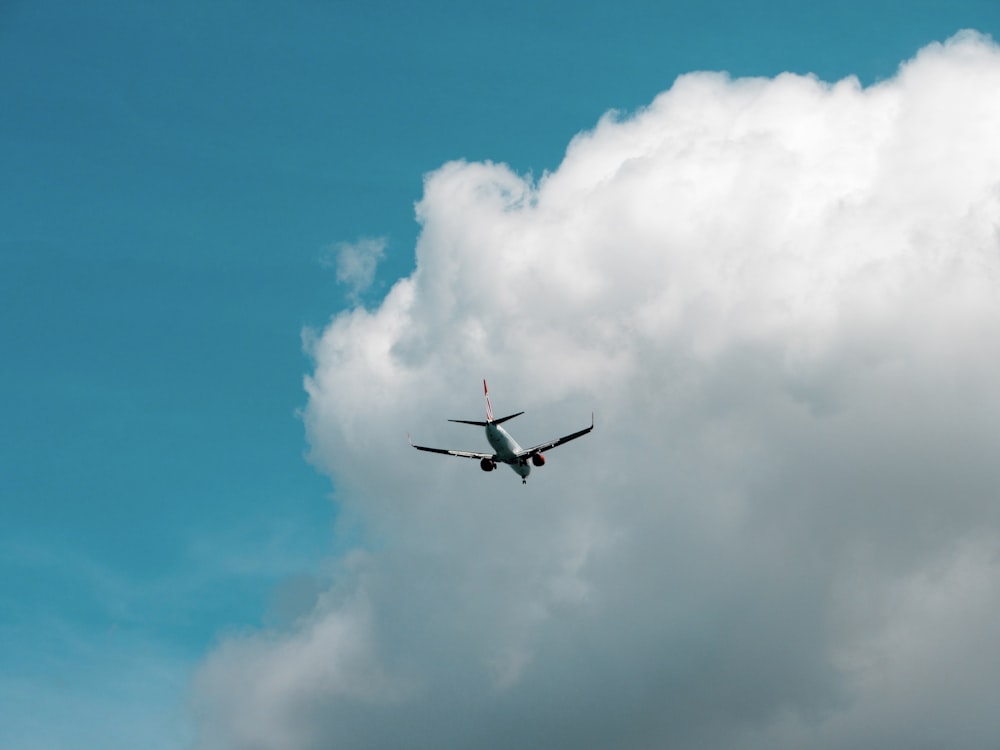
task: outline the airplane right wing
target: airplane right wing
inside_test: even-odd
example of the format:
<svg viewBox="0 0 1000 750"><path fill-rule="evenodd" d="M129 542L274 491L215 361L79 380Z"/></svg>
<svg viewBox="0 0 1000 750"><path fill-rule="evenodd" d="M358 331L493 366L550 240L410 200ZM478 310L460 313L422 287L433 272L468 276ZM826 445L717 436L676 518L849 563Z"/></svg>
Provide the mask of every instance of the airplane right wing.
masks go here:
<svg viewBox="0 0 1000 750"><path fill-rule="evenodd" d="M532 447L521 451L517 455L519 458L538 454L590 433L594 428L594 419L592 414L592 422L590 426L573 433Z"/></svg>

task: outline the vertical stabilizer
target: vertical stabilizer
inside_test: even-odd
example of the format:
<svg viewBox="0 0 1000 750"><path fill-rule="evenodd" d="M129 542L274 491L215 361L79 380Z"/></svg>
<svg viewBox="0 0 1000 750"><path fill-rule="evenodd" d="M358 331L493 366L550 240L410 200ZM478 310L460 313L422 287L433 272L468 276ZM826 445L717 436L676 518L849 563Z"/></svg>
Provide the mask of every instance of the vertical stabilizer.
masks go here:
<svg viewBox="0 0 1000 750"><path fill-rule="evenodd" d="M485 378L483 382L484 390L484 394L486 402L486 411L487 421L485 422L470 420L451 419L447 421L486 427L491 424L498 425L506 421L524 413L523 411L497 419L494 417L491 404L488 393L488 388Z"/></svg>
<svg viewBox="0 0 1000 750"><path fill-rule="evenodd" d="M484 378L483 382L484 390L484 394L486 402L486 406L487 422L493 422L494 420L492 409L488 393L488 389L486 380Z"/></svg>

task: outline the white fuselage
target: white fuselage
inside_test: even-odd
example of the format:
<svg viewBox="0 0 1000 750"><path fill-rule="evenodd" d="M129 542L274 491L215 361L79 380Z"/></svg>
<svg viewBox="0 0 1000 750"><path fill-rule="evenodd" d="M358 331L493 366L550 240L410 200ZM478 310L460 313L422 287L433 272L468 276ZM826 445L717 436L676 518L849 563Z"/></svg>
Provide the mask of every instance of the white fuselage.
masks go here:
<svg viewBox="0 0 1000 750"><path fill-rule="evenodd" d="M501 426L491 422L487 424L485 428L487 440L495 452L498 460L508 464L517 474L524 478L530 474L531 468L530 462L525 459L518 459L517 455L522 449L509 433Z"/></svg>

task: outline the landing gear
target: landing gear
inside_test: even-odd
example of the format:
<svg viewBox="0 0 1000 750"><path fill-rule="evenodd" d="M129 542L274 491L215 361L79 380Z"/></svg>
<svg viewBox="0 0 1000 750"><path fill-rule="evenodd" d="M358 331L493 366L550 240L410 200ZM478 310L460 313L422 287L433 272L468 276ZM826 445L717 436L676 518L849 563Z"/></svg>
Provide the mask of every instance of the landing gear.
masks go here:
<svg viewBox="0 0 1000 750"><path fill-rule="evenodd" d="M522 478L522 484L525 485L526 485L526 478Z"/></svg>

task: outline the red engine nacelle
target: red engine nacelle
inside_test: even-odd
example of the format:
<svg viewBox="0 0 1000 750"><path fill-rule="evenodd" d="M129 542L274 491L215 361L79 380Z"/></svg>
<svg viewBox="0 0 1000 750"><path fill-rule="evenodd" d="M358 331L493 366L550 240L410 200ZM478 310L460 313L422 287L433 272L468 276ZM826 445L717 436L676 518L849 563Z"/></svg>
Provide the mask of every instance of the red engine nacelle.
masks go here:
<svg viewBox="0 0 1000 750"><path fill-rule="evenodd" d="M540 453L537 453L532 455L531 459L534 466L539 467L543 466L545 463L545 459L544 455Z"/></svg>
<svg viewBox="0 0 1000 750"><path fill-rule="evenodd" d="M496 463L491 459L487 458L483 458L480 462L481 469L486 472L493 471L496 467Z"/></svg>

